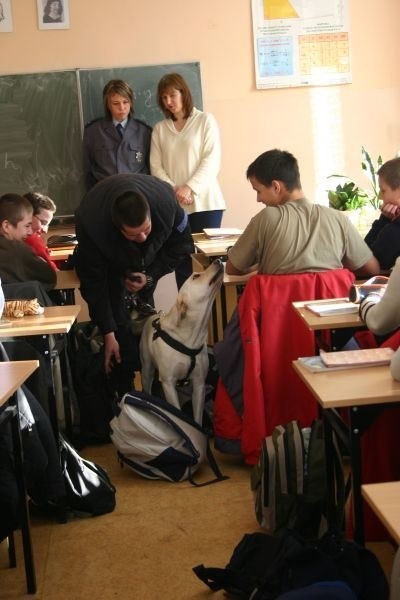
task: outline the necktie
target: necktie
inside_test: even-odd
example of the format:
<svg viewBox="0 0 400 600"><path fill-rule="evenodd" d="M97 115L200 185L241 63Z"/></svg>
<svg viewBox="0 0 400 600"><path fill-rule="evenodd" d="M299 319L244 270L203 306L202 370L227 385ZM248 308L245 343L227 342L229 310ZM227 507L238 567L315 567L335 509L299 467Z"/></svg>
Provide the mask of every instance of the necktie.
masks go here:
<svg viewBox="0 0 400 600"><path fill-rule="evenodd" d="M122 123L118 123L116 127L116 128L121 139L122 139L123 135L124 128L123 127L121 124Z"/></svg>

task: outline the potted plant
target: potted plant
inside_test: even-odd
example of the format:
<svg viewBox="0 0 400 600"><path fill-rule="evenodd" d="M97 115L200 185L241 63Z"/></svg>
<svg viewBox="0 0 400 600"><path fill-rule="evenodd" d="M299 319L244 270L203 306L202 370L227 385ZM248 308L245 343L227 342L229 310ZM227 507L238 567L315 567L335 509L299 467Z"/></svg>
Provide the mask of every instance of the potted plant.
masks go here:
<svg viewBox="0 0 400 600"><path fill-rule="evenodd" d="M383 158L379 155L375 165L373 162L370 155L366 149L362 146L362 161L361 165L371 183L372 187L372 192L369 192L368 197L370 203L375 210L378 210L380 206L379 189L378 177L377 172L383 164Z"/></svg>
<svg viewBox="0 0 400 600"><path fill-rule="evenodd" d="M359 210L367 204L368 200L368 196L367 192L359 188L355 183L345 176L337 175L332 175L328 177L344 178L349 180L343 184L338 184L334 190L328 190L329 206L337 210L344 211L352 211Z"/></svg>

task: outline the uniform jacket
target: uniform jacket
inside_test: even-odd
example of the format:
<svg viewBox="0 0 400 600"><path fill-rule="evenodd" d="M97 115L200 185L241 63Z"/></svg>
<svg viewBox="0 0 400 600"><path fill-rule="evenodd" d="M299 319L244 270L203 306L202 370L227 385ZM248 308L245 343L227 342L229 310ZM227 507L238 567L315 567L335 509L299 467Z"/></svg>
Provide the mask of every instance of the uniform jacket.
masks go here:
<svg viewBox="0 0 400 600"><path fill-rule="evenodd" d="M125 292L124 281L127 271L144 272L153 277L155 283L165 274L173 271L178 263L193 251L193 243L187 216L175 199L174 193L170 185L151 176L139 175L116 175L99 182L84 198L76 213L76 231L78 242L75 258L76 269L81 282L81 293L88 303L91 318L100 328L103 334L117 329L117 325L123 324L128 318L124 305L123 298ZM152 230L146 241L141 244L126 240L111 221L111 209L114 199L127 191L141 191L149 202L151 214Z"/></svg>
<svg viewBox="0 0 400 600"><path fill-rule="evenodd" d="M10 240L0 235L0 277L3 283L11 283L33 281L38 281L46 290L50 290L54 288L56 283L56 272L48 263L41 258L37 256L29 246L23 242Z"/></svg>
<svg viewBox="0 0 400 600"><path fill-rule="evenodd" d="M86 126L83 138L83 167L86 187L88 191L97 182L108 176L123 173L149 173L149 158L151 134L151 128L142 121L132 118L128 119L124 132L123 138L121 139L111 119L105 118L93 121Z"/></svg>
<svg viewBox="0 0 400 600"><path fill-rule="evenodd" d="M256 463L264 437L271 434L274 427L294 419L300 420L302 426L309 426L317 414L317 402L293 369L292 362L300 356L315 355L315 336L304 324L291 305L294 301L340 297L346 296L355 276L346 269L336 269L330 271L281 275L255 275L248 282L240 299L238 310L243 358L242 399L236 397L234 406L229 395L230 380L226 377L219 381L214 408L214 426L217 446L221 451L227 450L225 442L237 442L246 462L250 464ZM218 367L220 360L229 360L237 355L229 343L229 348L214 349ZM237 358L228 371L235 373ZM223 371L227 372L226 364Z"/></svg>

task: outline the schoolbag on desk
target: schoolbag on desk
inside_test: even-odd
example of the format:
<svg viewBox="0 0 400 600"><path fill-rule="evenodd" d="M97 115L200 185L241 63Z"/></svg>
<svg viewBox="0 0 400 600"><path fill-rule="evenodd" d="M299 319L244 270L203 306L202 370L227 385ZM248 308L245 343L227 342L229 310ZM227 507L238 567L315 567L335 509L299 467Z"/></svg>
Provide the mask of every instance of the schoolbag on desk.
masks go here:
<svg viewBox="0 0 400 600"><path fill-rule="evenodd" d="M326 477L325 446L322 420L315 420L310 428L301 428L297 421L292 421L284 425L277 426L269 437L264 438L258 462L253 468L251 475L251 485L254 495L256 515L259 524L270 533L277 533L287 528L295 530L307 539L316 539L327 528L325 519L327 486ZM335 448L334 462L337 490L337 529L341 530L344 513L345 492L344 478L339 450Z"/></svg>
<svg viewBox="0 0 400 600"><path fill-rule="evenodd" d="M134 391L130 394L125 394L119 404L116 416L112 419L110 426L112 430L111 439L117 450L119 460L144 477L151 479L165 479L172 482L188 480L194 485L199 486L226 479L220 471L210 448L206 433L198 424L180 410L166 401L146 393ZM207 460L215 475L215 479L199 484L193 481L193 474Z"/></svg>

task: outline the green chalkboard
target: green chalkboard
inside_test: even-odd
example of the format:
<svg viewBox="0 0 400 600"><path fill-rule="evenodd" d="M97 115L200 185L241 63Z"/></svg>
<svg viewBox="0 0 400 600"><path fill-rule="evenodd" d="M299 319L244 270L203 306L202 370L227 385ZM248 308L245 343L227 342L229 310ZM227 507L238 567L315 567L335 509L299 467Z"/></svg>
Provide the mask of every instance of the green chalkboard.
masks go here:
<svg viewBox="0 0 400 600"><path fill-rule="evenodd" d="M4 76L0 77L0 194L11 192L23 194L29 191L37 191L48 195L56 202L58 215L71 215L83 194L81 163L81 128L76 71L54 72Z"/></svg>
<svg viewBox="0 0 400 600"><path fill-rule="evenodd" d="M157 106L156 95L157 82L165 73L178 72L184 77L191 89L196 107L202 110L200 63L183 63L132 67L97 69L87 69L0 76L0 194L11 192L23 194L29 191L36 191L49 195L57 205L56 217L72 216L84 193L82 166L82 135L84 125L95 118L103 116L102 91L105 84L111 79L119 78L127 81L135 92L135 116L152 126L164 116Z"/></svg>
<svg viewBox="0 0 400 600"><path fill-rule="evenodd" d="M102 91L106 83L112 79L121 79L129 83L133 90L135 98L134 105L135 117L144 121L152 126L158 121L165 117L158 107L156 96L157 84L161 77L167 73L176 72L182 75L187 82L191 90L195 105L198 109L202 110L202 98L200 68L199 63L153 65L141 67L132 67L80 70L79 75L81 89L83 118L85 124L96 118L104 116L104 110L102 98Z"/></svg>

